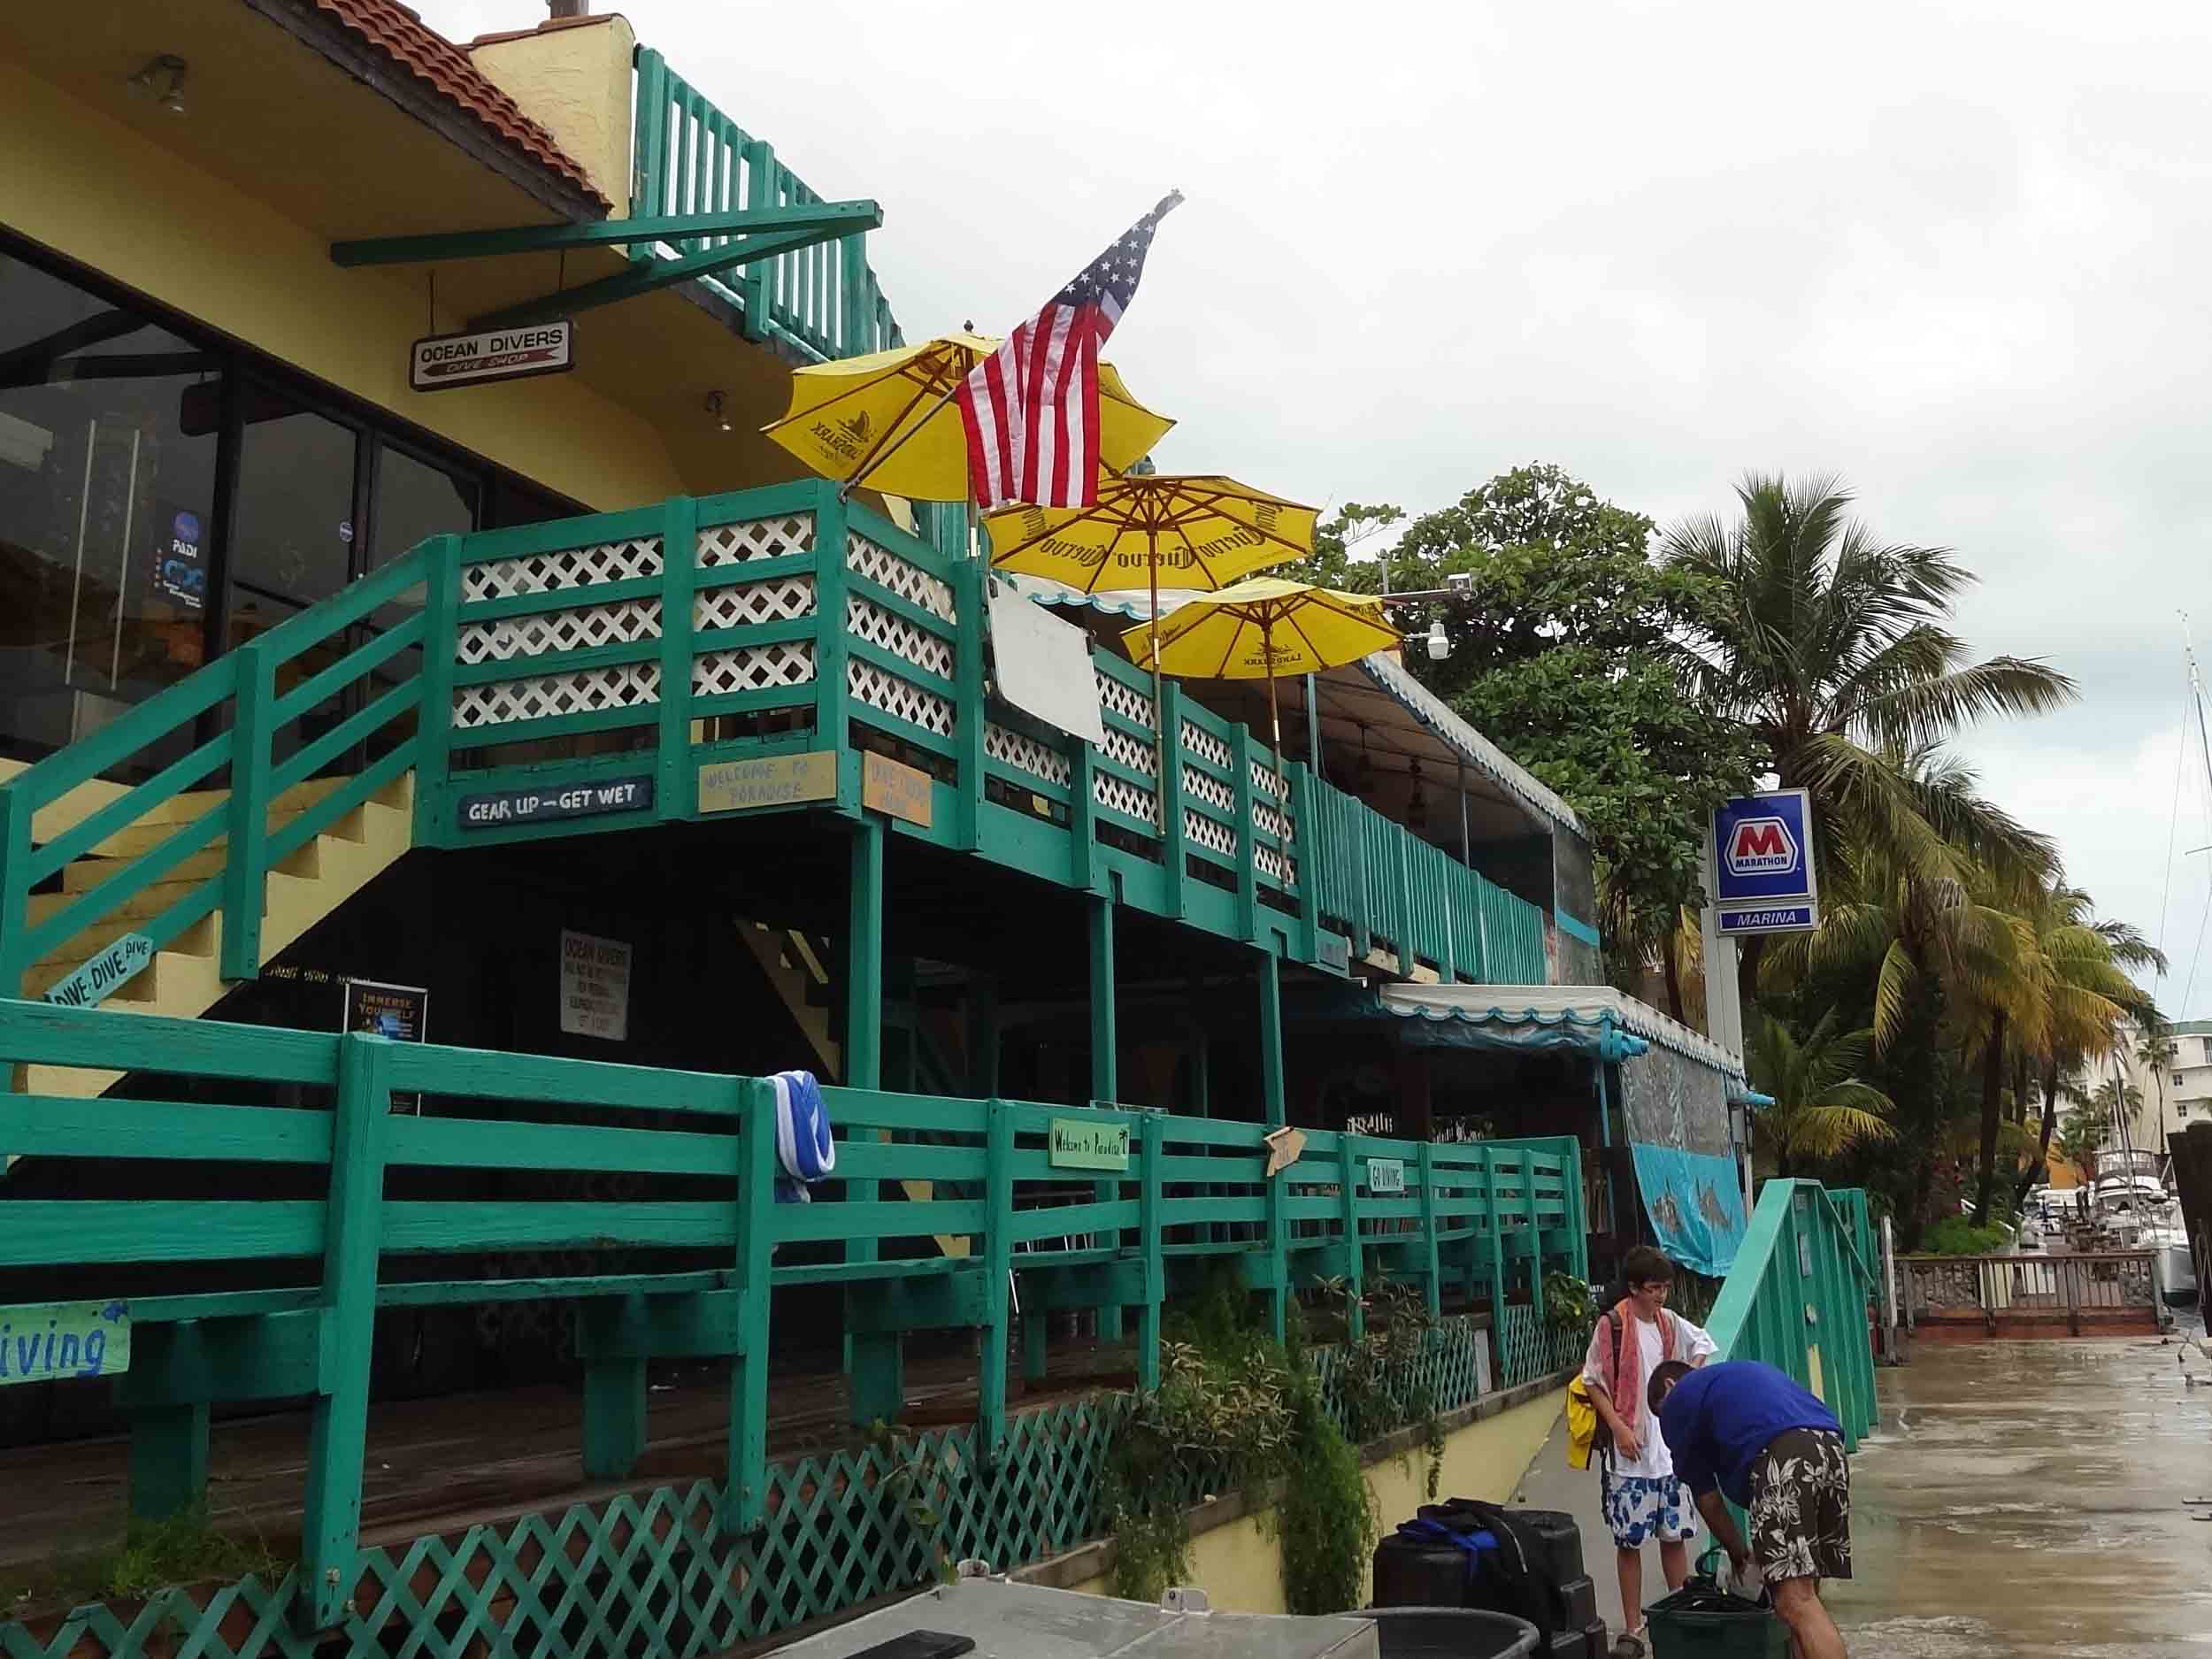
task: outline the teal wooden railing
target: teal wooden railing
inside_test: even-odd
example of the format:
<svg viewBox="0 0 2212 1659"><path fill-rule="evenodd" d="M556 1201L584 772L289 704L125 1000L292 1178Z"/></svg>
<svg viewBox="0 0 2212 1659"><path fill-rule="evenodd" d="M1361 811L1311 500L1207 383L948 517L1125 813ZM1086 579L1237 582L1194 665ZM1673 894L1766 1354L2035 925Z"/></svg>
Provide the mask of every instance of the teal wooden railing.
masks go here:
<svg viewBox="0 0 2212 1659"><path fill-rule="evenodd" d="M410 657L437 624L419 608L373 634L364 626L379 611L421 589L440 550L427 544L236 649L0 787L0 992L42 991L80 957L126 933L146 933L157 951L210 917L221 916L221 972L231 979L254 976L259 964L265 875L417 764L416 725L425 685ZM80 787L117 772L148 776L65 827L42 834L38 817ZM327 767L363 752L351 774L272 828L271 809ZM109 852L117 867L85 892L49 892L66 864L93 852ZM173 804L189 791L203 794L206 810L184 815Z"/></svg>
<svg viewBox="0 0 2212 1659"><path fill-rule="evenodd" d="M266 869L411 767L415 774L415 844L448 847L597 833L776 805L717 788L730 764L810 755L819 779L789 803L861 817L867 750L895 757L926 774L929 821L898 820L895 831L1047 878L1309 964L1388 950L1401 969L1473 982L1543 983L1543 913L1319 780L1167 683L1156 709L1148 676L1104 652L1093 659L1108 741L1096 748L1033 722L986 692L985 572L814 481L434 541L217 662L0 789L0 990L43 990L25 971L133 928L163 945L220 906L226 979L251 978L258 965L258 895ZM40 839L35 816L73 787L165 744L189 750L74 828ZM488 819L470 805L517 791L552 796L630 783L625 805L586 817ZM238 834L289 788L367 744L374 759L266 837ZM44 895L65 864L123 831L153 843L81 897ZM162 827L149 815L227 766L237 785L225 811ZM365 641L360 624L398 599L419 606ZM353 710L326 725L331 699L350 690Z"/></svg>
<svg viewBox="0 0 2212 1659"><path fill-rule="evenodd" d="M720 210L802 206L823 200L776 157L769 142L749 134L669 67L660 52L641 46L634 56L633 213L641 216L679 215ZM714 277L702 279L740 306L747 334L756 339L778 338L818 361L858 356L901 343L902 337L866 257L864 234L752 264L727 285ZM702 252L730 239L706 235L671 242L679 256ZM653 249L634 249L633 260L650 261L660 257Z"/></svg>
<svg viewBox="0 0 2212 1659"><path fill-rule="evenodd" d="M1853 1448L1878 1423L1870 1305L1878 1286L1864 1194L1855 1189L1830 1190L1811 1180L1770 1179L1762 1187L1746 1235L1707 1323L1723 1359L1758 1359L1783 1370L1822 1397L1839 1419Z"/></svg>
<svg viewBox="0 0 2212 1659"><path fill-rule="evenodd" d="M1270 1299L1279 1327L1289 1295L1331 1278L1357 1292L1379 1272L1420 1283L1432 1310L1454 1289L1540 1327L1546 1271L1587 1272L1578 1151L1571 1139L1445 1146L1313 1131L1298 1164L1269 1179L1261 1125L1142 1111L830 1089L839 1179L811 1205L775 1204L772 1092L758 1079L0 1001L0 1063L145 1070L189 1080L194 1102L0 1096L0 1145L31 1159L129 1160L146 1196L0 1200L0 1272L30 1272L42 1291L128 1303L134 1341L120 1397L132 1416L134 1509L172 1514L203 1496L211 1404L308 1395L312 1406L296 1616L311 1630L339 1623L355 1591L373 1325L378 1309L558 1298L576 1301L584 1371L583 1473L596 1481L625 1479L644 1448L649 1359L726 1356L733 1365L720 1525L745 1532L792 1499L770 1470L766 1441L772 1286L836 1286L856 1334L970 1326L982 1330L975 1452L987 1466L1006 1455L1010 1279L1025 1311L1133 1307L1139 1379L1156 1381L1161 1309L1178 1282L1225 1261ZM1048 1146L1056 1122L1127 1130L1126 1167L1085 1171L1073 1191ZM573 1270L551 1277L495 1277L501 1253L559 1251ZM472 1193L471 1171L534 1172L541 1197ZM612 1171L649 1177L645 1198L577 1198ZM942 1182L961 1195L882 1203L886 1182ZM1031 1319L1026 1363L1041 1371L1042 1319ZM939 1254L929 1235L965 1238L965 1256ZM249 1105L276 1085L302 1105ZM266 1197L275 1180L309 1196Z"/></svg>

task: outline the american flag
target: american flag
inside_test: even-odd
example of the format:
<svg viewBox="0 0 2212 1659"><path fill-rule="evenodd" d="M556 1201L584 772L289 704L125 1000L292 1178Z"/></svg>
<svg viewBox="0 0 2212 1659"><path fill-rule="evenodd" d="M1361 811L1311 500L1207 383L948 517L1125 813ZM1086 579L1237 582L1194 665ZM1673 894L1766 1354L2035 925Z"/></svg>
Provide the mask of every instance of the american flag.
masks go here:
<svg viewBox="0 0 2212 1659"><path fill-rule="evenodd" d="M1182 199L1172 194L1107 249L969 374L956 395L967 435L972 494L979 508L989 511L1010 503L1063 507L1094 505L1099 454L1098 355L1134 295L1159 219Z"/></svg>

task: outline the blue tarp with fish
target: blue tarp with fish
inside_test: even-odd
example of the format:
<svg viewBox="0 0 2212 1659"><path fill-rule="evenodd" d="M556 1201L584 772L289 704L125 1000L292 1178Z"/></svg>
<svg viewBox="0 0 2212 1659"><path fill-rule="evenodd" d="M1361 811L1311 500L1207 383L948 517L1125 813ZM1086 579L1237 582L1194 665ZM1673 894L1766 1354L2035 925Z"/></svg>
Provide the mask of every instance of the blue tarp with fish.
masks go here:
<svg viewBox="0 0 2212 1659"><path fill-rule="evenodd" d="M1739 1167L1733 1158L1635 1142L1632 1148L1640 1188L1660 1248L1670 1259L1709 1277L1724 1278L1732 1267L1747 1227Z"/></svg>

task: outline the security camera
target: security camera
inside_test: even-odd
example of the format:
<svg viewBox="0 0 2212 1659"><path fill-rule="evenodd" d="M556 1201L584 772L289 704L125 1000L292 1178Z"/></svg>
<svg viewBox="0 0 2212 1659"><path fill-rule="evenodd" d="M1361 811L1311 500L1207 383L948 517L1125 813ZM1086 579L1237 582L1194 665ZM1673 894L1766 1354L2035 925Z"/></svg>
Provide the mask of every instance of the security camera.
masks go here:
<svg viewBox="0 0 2212 1659"><path fill-rule="evenodd" d="M1443 661L1449 656L1451 647L1442 622L1439 620L1432 623L1425 637L1427 654L1432 661Z"/></svg>
<svg viewBox="0 0 2212 1659"><path fill-rule="evenodd" d="M1447 588L1454 593L1465 593L1471 589L1472 576L1471 572L1454 572L1446 574L1445 580Z"/></svg>

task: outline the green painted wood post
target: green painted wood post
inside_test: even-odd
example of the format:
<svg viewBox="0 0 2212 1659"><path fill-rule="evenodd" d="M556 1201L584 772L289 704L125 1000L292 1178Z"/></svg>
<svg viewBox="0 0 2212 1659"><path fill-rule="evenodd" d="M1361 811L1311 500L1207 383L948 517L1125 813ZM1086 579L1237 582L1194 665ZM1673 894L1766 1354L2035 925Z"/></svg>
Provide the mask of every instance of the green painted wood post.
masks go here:
<svg viewBox="0 0 2212 1659"><path fill-rule="evenodd" d="M1102 864L1097 855L1096 752L1087 741L1072 739L1071 789L1069 882L1077 889L1097 893L1106 892L1106 879Z"/></svg>
<svg viewBox="0 0 2212 1659"><path fill-rule="evenodd" d="M1372 950L1374 897L1368 865L1363 803L1340 796L1335 825L1342 833L1337 851L1348 852L1353 867L1349 878L1352 913L1345 918L1352 924L1351 954L1356 960L1364 960Z"/></svg>
<svg viewBox="0 0 2212 1659"><path fill-rule="evenodd" d="M1533 1152L1524 1148L1521 1154L1523 1167L1523 1194L1531 1235L1530 1274L1531 1302L1534 1325L1540 1333L1544 1328L1544 1298L1543 1285L1544 1265L1543 1229L1538 1212L1538 1200Z"/></svg>
<svg viewBox="0 0 2212 1659"><path fill-rule="evenodd" d="M742 1293L740 1350L733 1361L731 1382L727 1491L733 1524L741 1532L760 1526L766 1514L768 1390L771 1355L772 1215L775 1170L773 1087L764 1079L734 1079L743 1104L738 1148L737 1235L733 1274Z"/></svg>
<svg viewBox="0 0 2212 1659"><path fill-rule="evenodd" d="M1258 982L1260 1005L1262 1066L1265 1121L1271 1130L1286 1123L1286 1103L1278 964L1271 951L1261 953ZM1269 1299L1272 1334L1279 1341L1286 1335L1287 1310L1291 1296L1286 1202L1291 1171L1286 1169L1267 1181L1266 1231L1273 1286Z"/></svg>
<svg viewBox="0 0 2212 1659"><path fill-rule="evenodd" d="M1140 1386L1147 1390L1158 1387L1162 1309L1165 1293L1162 1217L1161 1161L1164 1144L1164 1122L1157 1114L1147 1114L1138 1125L1137 1138L1140 1157L1139 1234L1141 1251L1144 1299L1139 1311L1138 1374Z"/></svg>
<svg viewBox="0 0 2212 1659"><path fill-rule="evenodd" d="M885 830L881 819L865 815L853 826L844 1036L846 1086L868 1089L882 1088L883 1025ZM846 1356L852 1421L858 1425L895 1421L903 1407L902 1339L895 1331L846 1336ZM879 1241L872 1237L848 1240L845 1260L856 1263L875 1261ZM878 1202L879 1187L872 1180L847 1183L845 1202Z"/></svg>
<svg viewBox="0 0 2212 1659"><path fill-rule="evenodd" d="M1239 724L1233 729L1232 758L1237 827L1236 911L1236 936L1256 943L1260 936L1258 919L1256 807L1257 794L1252 780L1252 743L1249 729Z"/></svg>
<svg viewBox="0 0 2212 1659"><path fill-rule="evenodd" d="M996 1465L1003 1450L1006 1416L1012 1200L1013 1116L1006 1102L995 1097L987 1105L986 1233L983 1240L985 1319L979 1376L978 1447L985 1463Z"/></svg>
<svg viewBox="0 0 2212 1659"><path fill-rule="evenodd" d="M964 547L951 571L956 598L956 657L954 670L957 697L955 731L957 802L956 844L962 850L974 850L980 842L981 808L985 795L987 717L986 672L989 581L985 562L966 549L964 517Z"/></svg>
<svg viewBox="0 0 2212 1659"><path fill-rule="evenodd" d="M211 1412L205 1401L133 1406L129 1420L128 1509L131 1519L157 1522L200 1509L207 1497Z"/></svg>
<svg viewBox="0 0 2212 1659"><path fill-rule="evenodd" d="M849 694L847 614L849 586L845 508L833 488L825 483L816 488L814 555L816 591L816 749L842 751L848 747Z"/></svg>
<svg viewBox="0 0 2212 1659"><path fill-rule="evenodd" d="M840 240L840 323L833 357L844 357L864 355L873 349L869 341L872 319L865 234L854 234Z"/></svg>
<svg viewBox="0 0 2212 1659"><path fill-rule="evenodd" d="M1154 714L1162 762L1162 774L1156 781L1164 891L1164 913L1177 920L1188 919L1188 898L1187 891L1188 853L1183 781L1183 690L1179 681L1168 680L1162 683L1161 695Z"/></svg>
<svg viewBox="0 0 2212 1659"><path fill-rule="evenodd" d="M306 1631L335 1627L346 1610L356 1575L381 1221L385 1130L390 1109L388 1074L392 1047L388 1039L349 1033L340 1038L321 1302L326 1333L321 1386L312 1403L300 1563L302 1593L296 1607Z"/></svg>
<svg viewBox="0 0 2212 1659"><path fill-rule="evenodd" d="M265 643L257 640L236 649L237 686L230 743L230 787L223 880L220 969L226 982L258 978L267 864L268 814L272 803L273 742L275 696L273 660Z"/></svg>
<svg viewBox="0 0 2212 1659"><path fill-rule="evenodd" d="M631 1473L646 1446L648 1386L645 1357L637 1354L613 1357L592 1356L584 1360L581 1468L588 1480L621 1480ZM623 1302L643 1302L641 1294L614 1299L603 1310L609 1314L618 1313Z"/></svg>
<svg viewBox="0 0 2212 1659"><path fill-rule="evenodd" d="M1418 1144L1417 1156L1418 1176L1421 1185L1421 1219L1426 1308L1432 1317L1441 1315L1440 1268L1433 1143L1425 1141Z"/></svg>
<svg viewBox="0 0 2212 1659"><path fill-rule="evenodd" d="M1360 1170L1355 1149L1355 1137L1348 1133L1340 1136L1338 1150L1340 1217L1342 1231L1342 1266L1347 1292L1347 1316L1349 1336L1356 1342L1363 1335L1364 1321L1362 1297L1363 1277L1357 1194Z"/></svg>
<svg viewBox="0 0 2212 1659"><path fill-rule="evenodd" d="M18 787L0 787L0 996L20 996L22 977L31 965L20 943L27 933L27 905L30 884L28 867L32 853L33 803L27 793Z"/></svg>
<svg viewBox="0 0 2212 1659"><path fill-rule="evenodd" d="M452 692L457 650L461 536L445 535L430 539L425 570L425 628L422 648L421 699L417 709L416 786L413 838L417 846L451 846L457 839L447 795L452 743Z"/></svg>
<svg viewBox="0 0 2212 1659"><path fill-rule="evenodd" d="M773 280L778 260L763 258L742 267L740 283L743 332L749 340L761 341L769 338ZM779 205L778 169L772 144L755 139L747 143L743 151L749 183L745 204L748 208ZM841 628L841 614L837 624Z"/></svg>
<svg viewBox="0 0 2212 1659"><path fill-rule="evenodd" d="M694 497L680 496L668 499L663 509L663 559L659 666L660 670L655 817L664 821L691 817L695 812L695 770L691 755L694 608L697 561L698 503Z"/></svg>
<svg viewBox="0 0 2212 1659"><path fill-rule="evenodd" d="M667 73L664 56L653 49L640 47L635 51L634 135L634 168L631 186L631 211L634 217L660 214L664 204L664 168L668 125ZM651 263L657 256L649 247L633 245L628 255L634 264Z"/></svg>
<svg viewBox="0 0 2212 1659"><path fill-rule="evenodd" d="M1486 1144L1482 1148L1481 1182L1489 1235L1489 1278L1495 1343L1501 1360L1501 1374L1502 1378L1502 1342L1506 1316L1506 1282L1502 1211L1498 1196L1494 1154Z"/></svg>
<svg viewBox="0 0 2212 1659"><path fill-rule="evenodd" d="M1118 1102L1118 1045L1113 902L1110 897L1096 895L1087 902L1091 1020L1091 1098L1095 1102ZM1098 1312L1098 1333L1101 1340L1119 1341L1125 1333L1124 1313L1120 1305L1102 1306ZM1119 1180L1108 1178L1093 1182L1093 1198L1101 1202L1116 1202L1121 1195Z"/></svg>
<svg viewBox="0 0 2212 1659"><path fill-rule="evenodd" d="M1296 873L1295 891L1299 910L1299 953L1302 961L1310 964L1318 960L1318 903L1321 861L1319 835L1315 818L1317 795L1313 772L1303 763L1294 765L1290 773L1292 830L1291 845L1285 849L1287 856L1294 851Z"/></svg>

